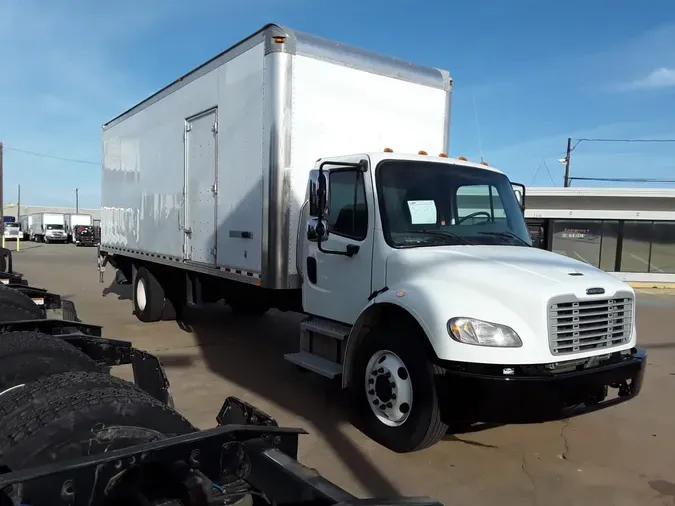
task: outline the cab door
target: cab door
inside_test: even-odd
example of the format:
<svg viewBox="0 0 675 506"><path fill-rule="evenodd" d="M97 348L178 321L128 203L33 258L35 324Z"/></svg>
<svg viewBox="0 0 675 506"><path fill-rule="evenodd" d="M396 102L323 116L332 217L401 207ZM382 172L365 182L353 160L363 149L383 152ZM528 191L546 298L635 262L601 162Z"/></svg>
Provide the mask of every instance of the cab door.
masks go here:
<svg viewBox="0 0 675 506"><path fill-rule="evenodd" d="M323 217L328 236L319 243L314 232L317 221L316 216L309 216L307 226L302 229L305 246L303 268L304 279L302 293L304 310L308 313L352 325L368 302L368 298L372 292L372 275L374 203L372 181L369 167L365 171L335 164L325 170L328 183L328 213ZM359 159L344 158L343 162L359 163Z"/></svg>

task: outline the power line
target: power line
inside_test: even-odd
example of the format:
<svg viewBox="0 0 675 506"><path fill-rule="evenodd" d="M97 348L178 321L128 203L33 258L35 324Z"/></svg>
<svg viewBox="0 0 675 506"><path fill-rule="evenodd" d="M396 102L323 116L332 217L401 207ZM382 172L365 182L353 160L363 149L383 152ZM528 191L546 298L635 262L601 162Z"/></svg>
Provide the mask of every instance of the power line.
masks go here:
<svg viewBox="0 0 675 506"><path fill-rule="evenodd" d="M557 185L551 173L547 163L545 159L543 161L544 166L549 177L553 185L555 186Z"/></svg>
<svg viewBox="0 0 675 506"><path fill-rule="evenodd" d="M101 163L88 160L70 158L57 156L43 153L26 150L5 146L4 145L4 149L7 150L21 153L39 157L58 160L84 164L94 165L101 166Z"/></svg>

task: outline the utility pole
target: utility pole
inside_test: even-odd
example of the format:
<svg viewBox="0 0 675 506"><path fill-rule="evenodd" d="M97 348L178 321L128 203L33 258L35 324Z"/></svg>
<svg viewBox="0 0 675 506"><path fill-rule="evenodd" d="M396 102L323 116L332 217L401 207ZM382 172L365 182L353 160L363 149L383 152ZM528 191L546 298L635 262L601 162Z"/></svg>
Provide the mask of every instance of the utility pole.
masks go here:
<svg viewBox="0 0 675 506"><path fill-rule="evenodd" d="M568 137L567 144L566 154L565 161L564 186L565 187L570 187L570 178L569 173L570 165L571 147L571 143L572 139Z"/></svg>
<svg viewBox="0 0 675 506"><path fill-rule="evenodd" d="M4 235L4 214L3 183L4 178L3 167L3 144L4 143L0 142L0 235Z"/></svg>
<svg viewBox="0 0 675 506"><path fill-rule="evenodd" d="M79 214L79 188L75 188L75 204L76 214Z"/></svg>
<svg viewBox="0 0 675 506"><path fill-rule="evenodd" d="M20 222L21 202L21 191L20 184L18 185L17 204L17 214L16 218L18 223Z"/></svg>

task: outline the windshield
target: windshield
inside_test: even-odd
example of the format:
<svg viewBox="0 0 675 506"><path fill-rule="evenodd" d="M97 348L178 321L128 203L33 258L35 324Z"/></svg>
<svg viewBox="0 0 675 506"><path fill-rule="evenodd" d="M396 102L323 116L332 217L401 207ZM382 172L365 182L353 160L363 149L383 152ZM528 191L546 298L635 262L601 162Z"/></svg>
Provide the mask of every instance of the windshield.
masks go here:
<svg viewBox="0 0 675 506"><path fill-rule="evenodd" d="M5 227L8 228L19 228L20 225L17 223L5 223Z"/></svg>
<svg viewBox="0 0 675 506"><path fill-rule="evenodd" d="M532 246L520 207L508 178L503 174L486 169L479 169L434 162L393 160L384 162L378 167L376 177L384 235L388 244L393 247L411 247L466 244L479 245L505 245Z"/></svg>
<svg viewBox="0 0 675 506"><path fill-rule="evenodd" d="M64 226L59 224L48 224L46 227L47 230L63 230L64 228Z"/></svg>

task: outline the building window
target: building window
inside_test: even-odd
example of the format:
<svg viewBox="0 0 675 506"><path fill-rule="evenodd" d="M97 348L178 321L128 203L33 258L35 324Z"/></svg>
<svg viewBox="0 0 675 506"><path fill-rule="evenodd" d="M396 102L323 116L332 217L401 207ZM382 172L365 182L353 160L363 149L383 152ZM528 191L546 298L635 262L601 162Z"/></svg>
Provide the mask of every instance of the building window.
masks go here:
<svg viewBox="0 0 675 506"><path fill-rule="evenodd" d="M616 260L619 231L619 221L602 221L602 235L601 242L600 263L599 267L603 270L610 272L617 271Z"/></svg>
<svg viewBox="0 0 675 506"><path fill-rule="evenodd" d="M649 272L656 273L675 273L675 222L654 222L653 230Z"/></svg>
<svg viewBox="0 0 675 506"><path fill-rule="evenodd" d="M602 231L602 221L583 221L579 220L569 221L556 220L553 224L552 237L552 251L587 263L596 267L599 267Z"/></svg>
<svg viewBox="0 0 675 506"><path fill-rule="evenodd" d="M624 224L622 248L620 270L624 272L645 273L649 272L649 266L650 250L653 227L653 222L641 221L626 221Z"/></svg>

